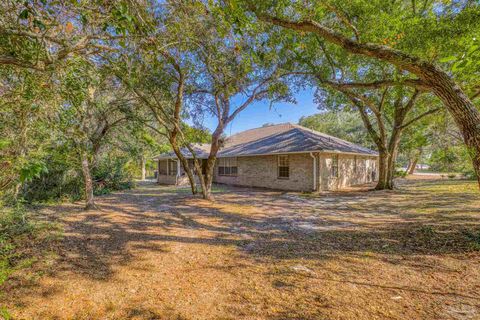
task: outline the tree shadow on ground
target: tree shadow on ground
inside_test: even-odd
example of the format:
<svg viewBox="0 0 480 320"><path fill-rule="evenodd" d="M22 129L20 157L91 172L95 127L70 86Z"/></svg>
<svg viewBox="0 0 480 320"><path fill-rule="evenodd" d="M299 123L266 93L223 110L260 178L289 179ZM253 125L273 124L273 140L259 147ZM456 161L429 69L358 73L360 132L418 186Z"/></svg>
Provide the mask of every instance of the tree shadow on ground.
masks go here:
<svg viewBox="0 0 480 320"><path fill-rule="evenodd" d="M362 256L367 252L378 254L370 258L394 264L403 264L415 267L416 255L454 255L474 251L476 243L473 235L480 234L480 211L478 207L468 214L462 214L462 208L478 204L478 198L469 194L456 198L447 193L430 193L426 191L403 189L394 192L372 193L333 194L310 198L273 191L229 187L217 194L217 202L213 204L174 190L152 185L129 191L116 193L100 198L98 202L100 211L82 212L78 206L59 207L55 209L65 224L65 235L58 248L59 261L49 272L51 276L62 277L62 271L73 272L82 276L100 281L108 281L115 273L113 267L128 264L143 250L154 251L160 254L169 252L168 247L170 243L201 244L212 246L230 246L239 249L239 254L255 260L270 263L283 260L296 259L319 261L333 259L341 255ZM448 215L447 206L459 214ZM428 213L417 213L419 207Z"/></svg>
<svg viewBox="0 0 480 320"><path fill-rule="evenodd" d="M109 279L112 265L129 263L133 249L147 249L161 252L166 244L174 242L238 247L243 253L261 259L326 259L342 253L360 253L369 252L398 255L433 254L454 254L473 251L472 235L480 231L479 215L448 215L442 209L447 203L458 212L467 204L476 200L471 196L465 196L454 203L448 194L437 194L433 197L426 192L401 191L395 194L408 199L394 203L385 202L388 195L373 194L364 202L348 204L326 202L324 206L312 208L300 200L282 197L282 193L233 188L217 196L220 207L201 200L195 201L181 193L163 193L154 186L142 189L103 197L99 204L102 211L79 214L81 218L66 222L67 232L63 242L63 268L74 270L99 279ZM232 204L259 207L259 214L235 213L236 207L228 208ZM417 214L414 209L420 204L422 209L441 208L434 214ZM179 230L193 231L194 236L179 235ZM339 196L329 194L330 198ZM263 211L270 207L269 213ZM480 208L475 212L480 214Z"/></svg>

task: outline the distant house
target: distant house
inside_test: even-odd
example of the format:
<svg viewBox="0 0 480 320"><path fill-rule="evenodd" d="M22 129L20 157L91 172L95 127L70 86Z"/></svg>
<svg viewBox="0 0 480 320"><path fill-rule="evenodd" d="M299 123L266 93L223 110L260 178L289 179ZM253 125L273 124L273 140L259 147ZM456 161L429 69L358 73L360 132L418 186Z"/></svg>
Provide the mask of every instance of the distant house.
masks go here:
<svg viewBox="0 0 480 320"><path fill-rule="evenodd" d="M252 129L238 133L226 139L223 148L219 151L214 171L214 182L224 184L254 187L261 187L284 190L307 191L338 190L349 186L368 183L377 180L378 153L374 151L340 139L293 124L287 123ZM163 184L181 185L188 184L188 179L175 154L171 152L162 154L156 157L158 161L158 183ZM202 159L204 166L209 153L209 144L194 145L196 157ZM192 155L185 148L182 152L193 165Z"/></svg>

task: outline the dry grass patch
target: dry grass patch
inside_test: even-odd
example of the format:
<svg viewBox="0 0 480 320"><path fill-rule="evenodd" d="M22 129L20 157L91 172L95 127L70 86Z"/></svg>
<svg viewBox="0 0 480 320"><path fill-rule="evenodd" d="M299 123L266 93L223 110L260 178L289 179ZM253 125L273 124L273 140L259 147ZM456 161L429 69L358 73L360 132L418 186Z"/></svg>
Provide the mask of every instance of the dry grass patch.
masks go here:
<svg viewBox="0 0 480 320"><path fill-rule="evenodd" d="M101 210L86 213L74 207L55 207L56 211L71 212L61 219L65 229L65 236L56 252L58 257L45 274L24 286L8 287L2 303L16 318L25 319L387 319L480 319L480 206L478 193L469 181L405 181L399 190L388 192L367 192L359 191L308 196L271 191L224 187L216 193L217 201L213 203L190 197L186 192L152 185L103 197L99 202Z"/></svg>
<svg viewBox="0 0 480 320"><path fill-rule="evenodd" d="M239 204L233 203L218 202L218 201L213 202L201 199L185 199L185 204L203 209L213 209L218 210L225 214L246 215L248 216L260 214L263 212L258 208L252 205Z"/></svg>

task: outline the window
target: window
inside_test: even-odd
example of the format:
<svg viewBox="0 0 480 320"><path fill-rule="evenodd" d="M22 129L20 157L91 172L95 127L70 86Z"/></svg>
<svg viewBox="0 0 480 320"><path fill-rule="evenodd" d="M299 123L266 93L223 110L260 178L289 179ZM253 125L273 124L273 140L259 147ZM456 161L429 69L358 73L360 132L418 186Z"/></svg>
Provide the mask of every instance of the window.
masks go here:
<svg viewBox="0 0 480 320"><path fill-rule="evenodd" d="M172 176L178 175L177 174L177 161L175 160L169 159L168 162L168 174Z"/></svg>
<svg viewBox="0 0 480 320"><path fill-rule="evenodd" d="M331 172L331 177L338 177L339 170L338 169L338 155L336 155L332 157Z"/></svg>
<svg viewBox="0 0 480 320"><path fill-rule="evenodd" d="M237 166L237 158L219 158L218 161L218 173L219 175L230 176L236 176L238 171Z"/></svg>
<svg viewBox="0 0 480 320"><path fill-rule="evenodd" d="M357 165L358 167L357 162L357 156L354 156L353 172L355 175L357 172Z"/></svg>
<svg viewBox="0 0 480 320"><path fill-rule="evenodd" d="M280 155L282 156L278 156L278 178L283 179L288 179L289 177L289 160L288 155Z"/></svg>
<svg viewBox="0 0 480 320"><path fill-rule="evenodd" d="M159 175L167 175L167 166L168 160L160 160L158 166L158 171Z"/></svg>

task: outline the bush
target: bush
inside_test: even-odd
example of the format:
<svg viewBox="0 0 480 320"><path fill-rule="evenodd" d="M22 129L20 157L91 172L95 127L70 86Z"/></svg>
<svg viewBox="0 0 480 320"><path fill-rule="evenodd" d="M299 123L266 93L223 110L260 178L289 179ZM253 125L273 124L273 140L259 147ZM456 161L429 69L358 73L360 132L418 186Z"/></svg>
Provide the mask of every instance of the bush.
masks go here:
<svg viewBox="0 0 480 320"><path fill-rule="evenodd" d="M14 207L0 207L0 285L6 280L14 269L15 263L19 258L15 251L15 244L18 237L26 236L32 233L34 229L33 224L30 223L25 209L22 204L18 204Z"/></svg>
<svg viewBox="0 0 480 320"><path fill-rule="evenodd" d="M431 167L431 171L444 172L448 173L452 172L473 173L473 169L470 155L466 147L462 146L455 146L442 149L434 150L431 155L428 161Z"/></svg>
<svg viewBox="0 0 480 320"><path fill-rule="evenodd" d="M480 230L476 231L464 231L464 233L467 238L470 242L470 245L473 250L480 251Z"/></svg>
<svg viewBox="0 0 480 320"><path fill-rule="evenodd" d="M401 169L396 169L395 172L395 177L399 177L403 178L407 176L407 172L404 170L400 168Z"/></svg>
<svg viewBox="0 0 480 320"><path fill-rule="evenodd" d="M30 203L37 201L56 201L65 198L71 201L76 201L84 198L84 178L79 168L75 168L73 164L61 160L57 161L53 160L48 162L48 169L40 175L24 185L22 194L25 200ZM127 158L119 157L101 159L97 165L92 170L92 178L94 182L94 191L95 195L107 194L115 190L119 190L128 189L134 187L132 171L129 166L129 162Z"/></svg>
<svg viewBox="0 0 480 320"><path fill-rule="evenodd" d="M476 180L477 178L477 176L473 169L469 169L471 170L465 170L462 174L466 179L471 180Z"/></svg>
<svg viewBox="0 0 480 320"><path fill-rule="evenodd" d="M44 173L39 177L34 179L29 183L25 185L23 195L24 199L28 202L58 200L63 198L67 198L72 201L80 200L83 196L83 178L78 171L70 168L64 164L60 163L51 163L48 172Z"/></svg>
<svg viewBox="0 0 480 320"><path fill-rule="evenodd" d="M94 182L94 191L95 195L107 194L114 190L122 190L134 187L133 178L133 173L128 166L128 159L124 158L107 158L100 162L97 167L93 170L92 174Z"/></svg>

